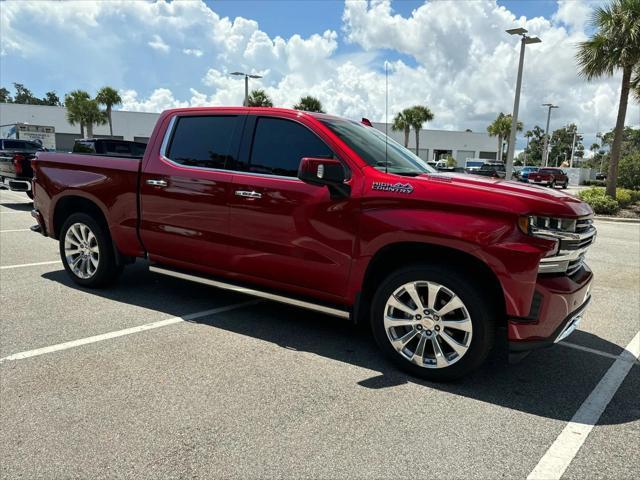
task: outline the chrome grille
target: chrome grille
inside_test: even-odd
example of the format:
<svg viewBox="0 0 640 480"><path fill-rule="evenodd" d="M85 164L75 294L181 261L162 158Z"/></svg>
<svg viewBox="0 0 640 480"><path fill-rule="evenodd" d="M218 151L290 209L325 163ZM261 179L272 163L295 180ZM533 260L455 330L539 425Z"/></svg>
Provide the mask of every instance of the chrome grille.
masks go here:
<svg viewBox="0 0 640 480"><path fill-rule="evenodd" d="M559 249L556 255L542 259L539 266L539 273L565 274L569 276L574 275L583 267L585 254L590 246L595 240L596 234L596 230L593 224L592 216L571 220L562 219L554 221L557 228L553 229L553 225L549 224L545 230L545 234L550 237L555 238L559 241Z"/></svg>

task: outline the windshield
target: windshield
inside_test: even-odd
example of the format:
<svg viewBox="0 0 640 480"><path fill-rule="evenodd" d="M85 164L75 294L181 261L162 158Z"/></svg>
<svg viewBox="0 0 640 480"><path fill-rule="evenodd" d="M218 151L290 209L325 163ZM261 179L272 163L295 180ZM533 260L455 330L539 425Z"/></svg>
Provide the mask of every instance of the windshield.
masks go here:
<svg viewBox="0 0 640 480"><path fill-rule="evenodd" d="M379 170L399 175L414 176L425 173L433 173L437 171L431 167L424 161L404 147L373 127L369 127L353 121L333 119L322 119L322 123L326 126L362 158L365 162Z"/></svg>

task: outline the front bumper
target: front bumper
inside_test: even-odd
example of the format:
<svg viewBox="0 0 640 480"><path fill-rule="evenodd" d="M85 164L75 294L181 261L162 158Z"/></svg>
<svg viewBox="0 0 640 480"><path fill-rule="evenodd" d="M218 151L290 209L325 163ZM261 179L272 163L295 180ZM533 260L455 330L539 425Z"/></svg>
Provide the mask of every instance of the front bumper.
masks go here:
<svg viewBox="0 0 640 480"><path fill-rule="evenodd" d="M587 266L583 265L583 269L571 276L551 276L539 275L536 285L534 299L529 317L523 318L515 318L509 319L508 328L508 336L510 351L523 351L548 346L565 338L574 331L578 324L591 299L591 287L594 276Z"/></svg>

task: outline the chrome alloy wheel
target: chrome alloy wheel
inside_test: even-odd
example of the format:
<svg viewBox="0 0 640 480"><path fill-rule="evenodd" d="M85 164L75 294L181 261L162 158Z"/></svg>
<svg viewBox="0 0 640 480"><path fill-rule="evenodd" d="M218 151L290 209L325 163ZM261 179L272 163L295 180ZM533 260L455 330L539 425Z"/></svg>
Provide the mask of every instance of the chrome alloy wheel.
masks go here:
<svg viewBox="0 0 640 480"><path fill-rule="evenodd" d="M96 272L100 261L100 252L96 236L86 224L82 223L73 223L66 232L64 243L64 250L66 261L69 267L76 276L83 279L91 278Z"/></svg>
<svg viewBox="0 0 640 480"><path fill-rule="evenodd" d="M384 327L388 338L395 350L412 363L425 368L445 368L459 361L467 352L471 343L473 329L470 314L462 301L454 292L436 282L414 281L403 285L394 291L387 301L384 310Z"/></svg>

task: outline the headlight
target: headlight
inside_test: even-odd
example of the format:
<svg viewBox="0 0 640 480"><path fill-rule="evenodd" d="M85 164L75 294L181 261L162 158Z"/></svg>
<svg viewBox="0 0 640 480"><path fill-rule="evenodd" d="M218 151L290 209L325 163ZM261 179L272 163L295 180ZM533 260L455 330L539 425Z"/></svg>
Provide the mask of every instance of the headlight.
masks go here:
<svg viewBox="0 0 640 480"><path fill-rule="evenodd" d="M554 242L553 248L546 252L545 257L550 257L556 255L559 250L560 241L558 237L557 232L569 229L572 226L568 224L572 222L575 230L575 220L548 217L534 216L521 216L518 221L518 225L521 231L528 235Z"/></svg>

